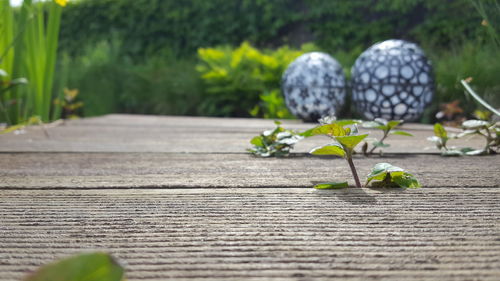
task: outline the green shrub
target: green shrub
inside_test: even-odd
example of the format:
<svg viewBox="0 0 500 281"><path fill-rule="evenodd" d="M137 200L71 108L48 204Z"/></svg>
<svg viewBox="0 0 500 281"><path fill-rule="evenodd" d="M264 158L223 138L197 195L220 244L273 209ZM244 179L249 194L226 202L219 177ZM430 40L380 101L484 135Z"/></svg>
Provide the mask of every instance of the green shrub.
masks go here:
<svg viewBox="0 0 500 281"><path fill-rule="evenodd" d="M67 56L59 66L60 72L67 74L67 78L60 76L58 83L63 87L80 90L79 98L84 102L83 112L84 116L91 116L117 112L126 113L180 115L198 115L197 106L200 99L200 81L195 68L195 58L176 59L167 52L163 54L154 56L145 61L135 62L125 56L120 56L121 41L115 36L109 41L102 41L94 45L90 45L83 51L82 55L71 58Z"/></svg>
<svg viewBox="0 0 500 281"><path fill-rule="evenodd" d="M197 68L205 85L205 91L202 104L201 113L218 116L234 116L247 117L251 115L272 118L286 118L291 117L284 104L283 97L279 93L281 76L290 62L305 52L316 48L312 45L305 45L302 50L293 50L285 46L273 51L259 51L246 42L236 49L228 47L212 48L202 48L197 51L201 61Z"/></svg>
<svg viewBox="0 0 500 281"><path fill-rule="evenodd" d="M469 77L473 78L471 85L476 91L479 94L492 105L498 107L500 106L500 82L498 79L498 73L500 73L500 54L494 46L468 43L461 47L455 48L448 51L441 51L431 52L429 55L434 64L434 68L436 77L436 93L433 103L429 109L426 118L423 120L429 123L433 121L433 115L439 108L439 104L446 103L456 100L460 100L460 106L464 109L466 114L470 115L478 106L469 96L464 94L464 89L459 80Z"/></svg>
<svg viewBox="0 0 500 281"><path fill-rule="evenodd" d="M367 0L275 0L271 1L259 0L182 0L84 0L69 2L62 19L61 40L61 47L71 54L78 54L87 42L96 42L107 39L110 32L116 32L124 42L122 52L135 57L159 53L167 45L175 55L189 56L201 47L228 45L235 46L246 40L259 47L277 47L285 44L297 46L305 42L312 41L325 50L349 50L358 46L368 46L376 42L391 38L401 38L444 48L449 47L480 35L487 35L480 26L474 25L482 20L470 0L450 0L446 1L426 0L386 0L370 1L367 6ZM493 0L480 0L485 3Z"/></svg>

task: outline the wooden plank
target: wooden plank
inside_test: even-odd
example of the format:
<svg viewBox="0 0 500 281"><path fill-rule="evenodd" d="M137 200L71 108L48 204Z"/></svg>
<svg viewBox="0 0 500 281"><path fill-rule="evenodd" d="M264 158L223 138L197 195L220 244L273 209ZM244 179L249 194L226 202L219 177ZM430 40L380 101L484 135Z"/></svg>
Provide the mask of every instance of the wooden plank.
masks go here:
<svg viewBox="0 0 500 281"><path fill-rule="evenodd" d="M0 279L7 281L17 280L40 265L71 254L94 250L108 251L125 263L129 280L389 280L498 280L500 273L500 188L446 188L407 190L388 190L354 189L334 191L315 191L308 189L266 189L187 189L161 190L75 190L44 191L0 190Z"/></svg>
<svg viewBox="0 0 500 281"><path fill-rule="evenodd" d="M180 188L232 187L310 187L316 183L338 180L348 180L353 184L352 177L345 160L338 158L322 158L305 155L298 155L286 158L260 158L244 154L189 154L167 153L2 153L0 159L0 188L14 189L31 188ZM367 175L375 163L386 162L405 168L415 174L425 187L498 187L500 183L500 156L446 158L436 155L388 155L384 157L356 157L354 161L362 180Z"/></svg>
<svg viewBox="0 0 500 281"><path fill-rule="evenodd" d="M48 128L49 138L45 135L40 127L31 127L25 130L24 134L8 134L0 135L0 152L165 152L198 153L245 153L250 146L250 139L265 130L274 128L273 120L255 119L217 118L199 117L178 117L127 115L109 115L101 117L69 121L64 125ZM392 146L383 150L394 153L438 153L433 144L425 139L433 134L432 125L408 124L402 128L414 134L414 138L399 136L391 136L388 142ZM297 145L294 151L300 153L308 152L314 147L331 142L328 138L320 136L304 140ZM295 120L285 120L283 127L301 131L314 127L315 123L305 123ZM479 137L460 141L451 140L449 145L468 146L480 148L485 144ZM371 136L380 138L381 134L377 131L364 130L363 132L371 132Z"/></svg>

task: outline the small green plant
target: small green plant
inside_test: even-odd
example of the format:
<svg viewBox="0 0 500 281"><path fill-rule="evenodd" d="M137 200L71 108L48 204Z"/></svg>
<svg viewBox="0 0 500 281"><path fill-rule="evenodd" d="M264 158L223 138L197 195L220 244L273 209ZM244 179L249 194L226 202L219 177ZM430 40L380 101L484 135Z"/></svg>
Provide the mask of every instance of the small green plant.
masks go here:
<svg viewBox="0 0 500 281"><path fill-rule="evenodd" d="M253 146L253 148L247 150L255 155L263 157L280 156L284 156L288 155L290 151L297 142L304 138L291 130L287 130L280 126L282 122L274 121L277 127L273 130L267 130L262 133L258 136L254 137L250 142Z"/></svg>
<svg viewBox="0 0 500 281"><path fill-rule="evenodd" d="M56 280L75 281L125 281L124 270L109 254L103 253L90 253L88 254L82 254L61 260L54 263L43 266L33 273L22 280L24 281L52 281Z"/></svg>
<svg viewBox="0 0 500 281"><path fill-rule="evenodd" d="M79 89L72 89L64 88L63 93L64 91L64 99L61 100L57 98L54 101L54 103L62 107L63 111L62 113L64 119L75 119L80 117L77 114L77 110L81 109L83 107L84 103L80 101L76 101L76 99L79 93Z"/></svg>
<svg viewBox="0 0 500 281"><path fill-rule="evenodd" d="M383 133L383 137L379 140L375 139L372 143L373 147L368 151L368 144L366 141L362 148L363 153L367 156L372 154L376 150L374 149L380 148L380 152L382 153L381 149L391 146L383 142L390 134L395 135L410 136L414 136L407 132L399 130L392 130L396 127L401 124L404 120L390 120L390 121L380 118L376 118L375 120L361 123L364 128L369 128L380 129Z"/></svg>
<svg viewBox="0 0 500 281"><path fill-rule="evenodd" d="M441 151L441 155L446 156L456 156L469 155L467 156L480 155L495 154L499 152L500 144L500 126L498 123L481 120L467 120L462 123L462 132L458 134L449 135L442 125L437 122L434 126L434 136L428 138L429 141L434 142L437 148ZM473 135L477 135L485 138L486 143L483 149L474 149L469 147L459 148L447 146L447 142L450 138L454 138L454 139Z"/></svg>
<svg viewBox="0 0 500 281"><path fill-rule="evenodd" d="M438 150L441 150L443 155L447 155L443 153L451 150L447 147L447 143L449 139L447 131L444 128L440 123L436 123L434 126L434 136L428 137L427 139L435 144Z"/></svg>
<svg viewBox="0 0 500 281"><path fill-rule="evenodd" d="M370 173L367 177L366 186L368 186L373 180L372 187L390 187L413 188L418 188L422 186L414 176L403 169L392 165L388 163L377 163L372 169Z"/></svg>
<svg viewBox="0 0 500 281"><path fill-rule="evenodd" d="M354 149L362 140L368 136L368 134L364 134L362 135L358 134L357 125L356 126L357 121L351 120L349 121L333 121L333 123L321 125L306 132L306 136L322 135L326 135L332 138L334 142L323 146L312 149L310 153L314 155L334 155L342 157L346 160L348 164L356 184L356 187L361 188L361 183L354 165L352 157L354 153ZM347 187L347 182L333 182L331 183L324 183L316 185L315 188L319 189L334 188L340 188ZM352 125L352 127L343 127L346 125Z"/></svg>

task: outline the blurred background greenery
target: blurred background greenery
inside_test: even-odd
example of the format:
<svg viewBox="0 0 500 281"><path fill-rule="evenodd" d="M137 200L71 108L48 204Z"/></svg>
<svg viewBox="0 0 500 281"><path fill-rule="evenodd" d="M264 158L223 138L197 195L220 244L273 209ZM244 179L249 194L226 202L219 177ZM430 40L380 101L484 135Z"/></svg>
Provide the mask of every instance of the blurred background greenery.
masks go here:
<svg viewBox="0 0 500 281"><path fill-rule="evenodd" d="M426 112L422 122L432 122L441 104L459 100L459 105L469 115L477 106L465 96L459 80L473 76L472 86L488 101L498 107L500 103L500 61L498 31L500 24L500 6L498 0L445 0L245 0L77 0L69 2L62 13L55 81L54 96L59 96L63 88L79 89L78 101L85 103L77 112L85 117L115 112L150 114L290 118L279 91L281 74L290 62L302 53L310 51L324 51L334 56L344 66L346 75L350 77L350 68L359 54L374 43L392 38L404 39L418 43L433 62L437 83L435 100ZM349 106L342 113L343 117L357 116Z"/></svg>

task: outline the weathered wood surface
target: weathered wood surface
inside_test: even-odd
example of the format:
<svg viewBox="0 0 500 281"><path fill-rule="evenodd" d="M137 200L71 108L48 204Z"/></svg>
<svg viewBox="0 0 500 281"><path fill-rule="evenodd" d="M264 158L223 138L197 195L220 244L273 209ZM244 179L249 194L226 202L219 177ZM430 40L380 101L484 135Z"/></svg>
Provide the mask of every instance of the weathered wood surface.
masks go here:
<svg viewBox="0 0 500 281"><path fill-rule="evenodd" d="M267 129L273 129L275 126L272 120L193 117L172 117L117 115L108 115L103 117L68 121L63 125L48 128L49 139L38 126L26 129L24 134L14 134L0 135L0 152L148 152L203 153L245 153L246 149L250 148L249 139ZM425 139L433 135L432 126L415 124L403 125L403 129L415 134L414 138L393 135L388 142L392 146L383 150L387 152L400 153L438 153L433 144ZM319 136L304 140L297 145L293 152L301 153L308 152L314 147L328 143L330 139ZM304 130L314 127L315 123L304 123L294 120L285 120L283 126L288 129ZM466 142L450 140L450 144L473 146L477 148L484 146L484 140L473 137ZM372 136L379 137L380 133L371 129Z"/></svg>
<svg viewBox="0 0 500 281"><path fill-rule="evenodd" d="M83 188L200 188L223 187L310 187L318 182L348 180L353 184L351 173L345 160L335 157L318 157L299 155L286 158L260 158L245 154L188 154L166 153L1 153L0 157L0 188L12 189ZM374 164L381 162L387 162L413 172L426 187L499 187L500 160L498 156L447 158L436 155L399 155L395 154L382 157L356 157L354 161L361 177L369 173Z"/></svg>
<svg viewBox="0 0 500 281"><path fill-rule="evenodd" d="M310 157L303 153L328 140L315 137L300 143L291 157L262 159L245 154L249 138L274 126L270 120L111 115L79 120L47 129L51 138L46 138L40 128L28 128L25 134L0 135L0 280L15 281L38 266L58 258L85 251L97 250L109 252L126 264L128 280L440 280L500 280L500 156L449 158L439 157L424 138L433 134L430 126L409 124L405 128L415 134L415 138L393 138L385 157L355 158L361 176L366 174L375 162L387 162L409 169L423 182L424 188L416 190L351 189L334 191L316 191L310 188L314 182L351 179L343 159ZM287 120L284 127L303 130L313 125ZM465 145L482 147L482 139L472 139Z"/></svg>
<svg viewBox="0 0 500 281"><path fill-rule="evenodd" d="M471 189L467 188L443 188L412 190L387 190L357 189L334 191L316 191L309 189L240 189L115 190L59 191L3 191L0 200L0 234L0 275L2 280L19 280L23 273L53 259L84 251L97 250L110 252L126 264L129 280L394 280L497 280L500 275L500 194L496 188Z"/></svg>

